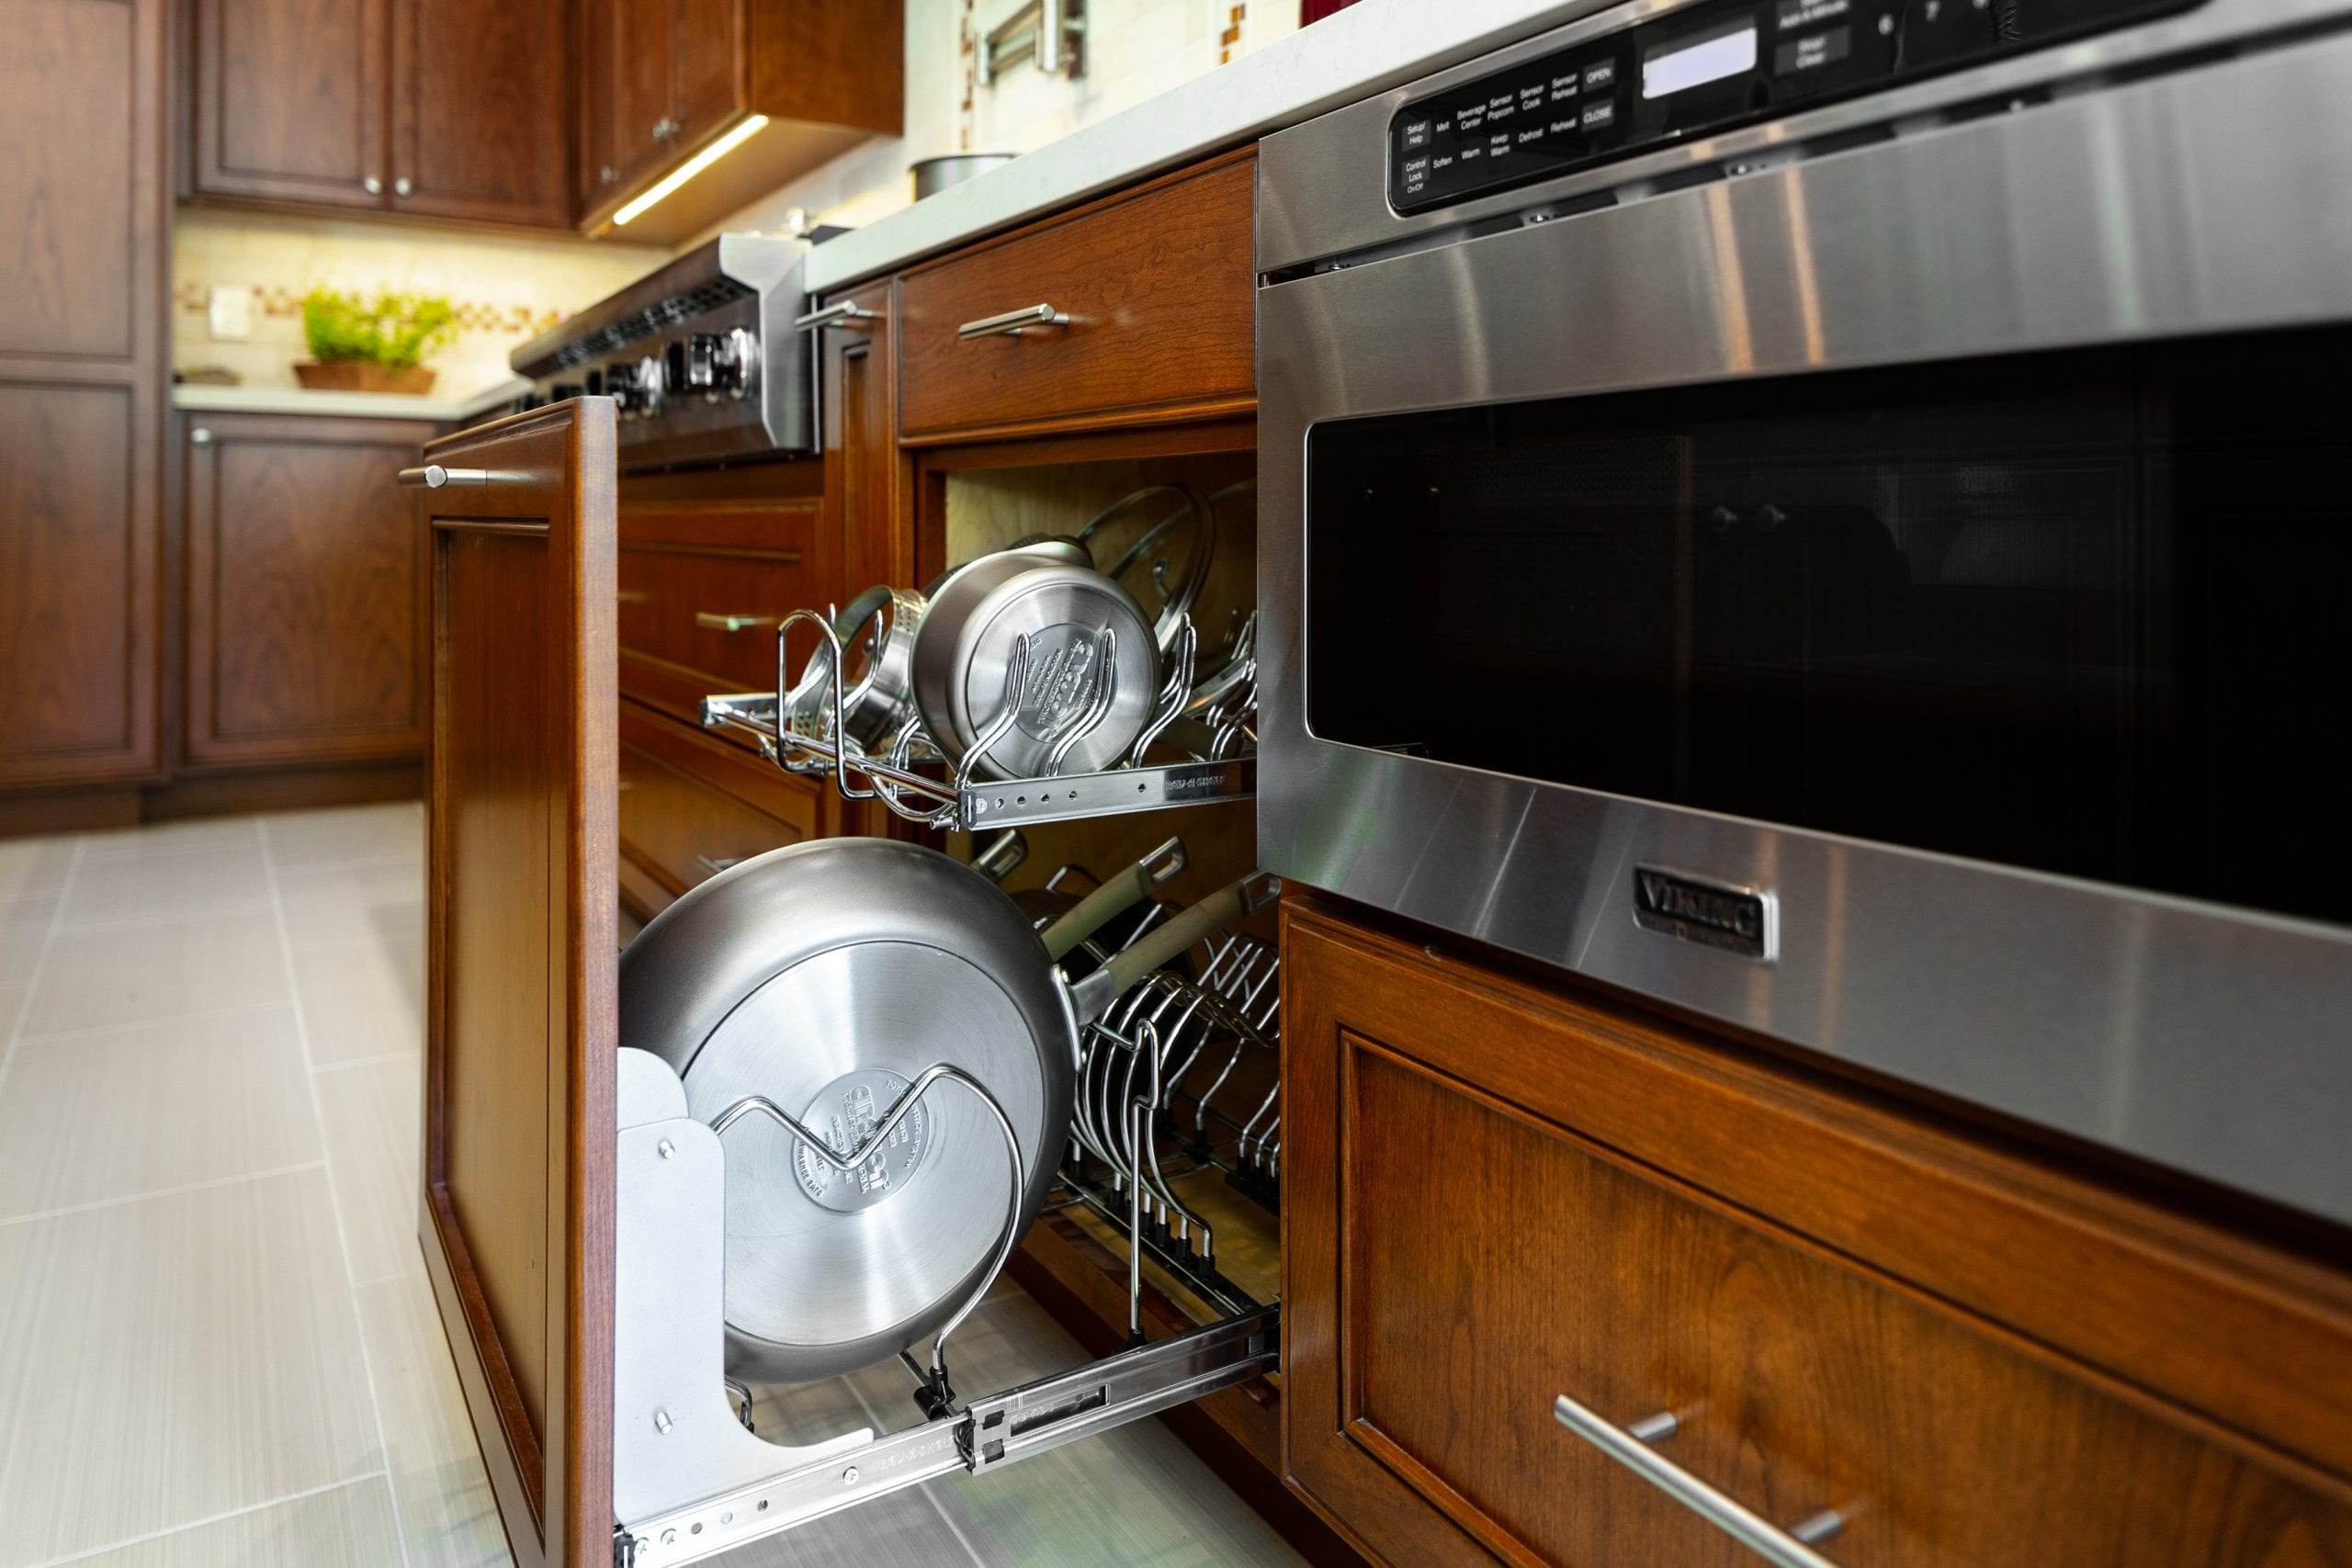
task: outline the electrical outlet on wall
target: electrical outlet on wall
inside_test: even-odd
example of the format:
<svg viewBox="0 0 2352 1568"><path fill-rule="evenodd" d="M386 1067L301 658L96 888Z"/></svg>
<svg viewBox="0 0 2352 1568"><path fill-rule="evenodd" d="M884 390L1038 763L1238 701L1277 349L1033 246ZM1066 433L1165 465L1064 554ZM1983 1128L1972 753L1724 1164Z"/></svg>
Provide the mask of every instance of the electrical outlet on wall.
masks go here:
<svg viewBox="0 0 2352 1568"><path fill-rule="evenodd" d="M209 291L209 328L210 339L217 341L245 341L251 338L254 290L249 286L216 286Z"/></svg>

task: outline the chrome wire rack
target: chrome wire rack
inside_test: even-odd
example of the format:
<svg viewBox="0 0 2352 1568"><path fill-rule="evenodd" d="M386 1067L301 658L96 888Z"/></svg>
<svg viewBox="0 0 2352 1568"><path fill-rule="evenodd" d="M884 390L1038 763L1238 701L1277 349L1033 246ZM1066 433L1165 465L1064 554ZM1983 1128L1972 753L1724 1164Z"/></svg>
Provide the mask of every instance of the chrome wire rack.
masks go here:
<svg viewBox="0 0 2352 1568"><path fill-rule="evenodd" d="M709 694L701 705L704 727L734 730L753 737L763 756L792 773L830 774L840 795L850 801L876 800L900 817L937 829L966 831L1075 819L1250 797L1255 792L1256 617L1239 622L1225 643L1213 675L1195 685L1198 633L1186 615L1172 642L1151 715L1115 768L1065 775L1057 767L1106 717L1115 695L1116 633L1107 626L1095 632L1094 684L1067 727L1054 736L1046 776L1001 780L986 778L989 755L1032 703L1034 681L1041 680L1030 636L1015 642L996 716L960 759L952 759L916 716L900 723L886 743L870 751L853 736L847 718L872 680L875 662L869 658L864 681L845 680L847 650L831 615L803 608L782 617L777 626L777 692ZM800 626L813 626L820 638L797 682L787 680L786 636ZM865 632L869 651L882 636L879 613ZM1154 750L1176 760L1148 762Z"/></svg>

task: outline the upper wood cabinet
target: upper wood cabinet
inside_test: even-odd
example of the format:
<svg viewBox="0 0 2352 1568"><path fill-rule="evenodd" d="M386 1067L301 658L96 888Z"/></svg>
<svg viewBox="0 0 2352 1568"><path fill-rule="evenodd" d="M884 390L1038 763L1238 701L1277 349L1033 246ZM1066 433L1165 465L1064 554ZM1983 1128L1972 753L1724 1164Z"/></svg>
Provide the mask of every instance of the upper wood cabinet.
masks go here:
<svg viewBox="0 0 2352 1568"><path fill-rule="evenodd" d="M162 532L160 489L165 219L164 0L0 0L0 788L135 782L153 776L157 764L158 591Z"/></svg>
<svg viewBox="0 0 2352 1568"><path fill-rule="evenodd" d="M424 541L413 492L390 482L438 427L421 422L210 414L193 417L187 450L184 756L195 765L321 764L421 758L426 706Z"/></svg>
<svg viewBox="0 0 2352 1568"><path fill-rule="evenodd" d="M192 22L193 85L187 178L194 195L539 227L565 227L570 212L565 131L567 39L564 0L195 0Z"/></svg>
<svg viewBox="0 0 2352 1568"><path fill-rule="evenodd" d="M683 240L744 204L874 134L898 135L902 127L902 7L855 0L582 0L575 92L584 227L595 231L610 228L618 210L681 164L758 115L765 123L721 159L630 222L626 234L658 243Z"/></svg>

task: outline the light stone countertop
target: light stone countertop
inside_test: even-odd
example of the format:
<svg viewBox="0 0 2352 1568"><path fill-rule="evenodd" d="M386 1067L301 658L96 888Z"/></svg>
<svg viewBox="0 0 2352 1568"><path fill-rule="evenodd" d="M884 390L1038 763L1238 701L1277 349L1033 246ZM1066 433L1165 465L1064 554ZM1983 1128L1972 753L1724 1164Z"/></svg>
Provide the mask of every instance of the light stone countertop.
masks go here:
<svg viewBox="0 0 2352 1568"><path fill-rule="evenodd" d="M528 381L516 378L463 397L420 396L401 394L321 391L282 387L228 387L186 384L172 387L173 406L184 411L378 418L458 423L497 410L531 388Z"/></svg>
<svg viewBox="0 0 2352 1568"><path fill-rule="evenodd" d="M1509 44L1595 9L1607 0L1362 0L1359 4L1185 84L879 220L833 239L811 251L805 281L812 294L834 290L1026 219L1259 137Z"/></svg>

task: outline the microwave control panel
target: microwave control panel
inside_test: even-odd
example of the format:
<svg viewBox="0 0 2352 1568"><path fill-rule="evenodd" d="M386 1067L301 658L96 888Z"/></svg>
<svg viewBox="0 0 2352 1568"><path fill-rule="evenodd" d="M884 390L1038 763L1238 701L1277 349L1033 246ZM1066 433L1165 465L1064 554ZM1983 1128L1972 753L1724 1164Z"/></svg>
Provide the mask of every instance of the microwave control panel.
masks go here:
<svg viewBox="0 0 2352 1568"><path fill-rule="evenodd" d="M2190 7L2198 0L1736 0L1690 6L1408 103L1388 127L1388 196L1397 213L1408 214L1554 176L1610 159L2084 33Z"/></svg>

